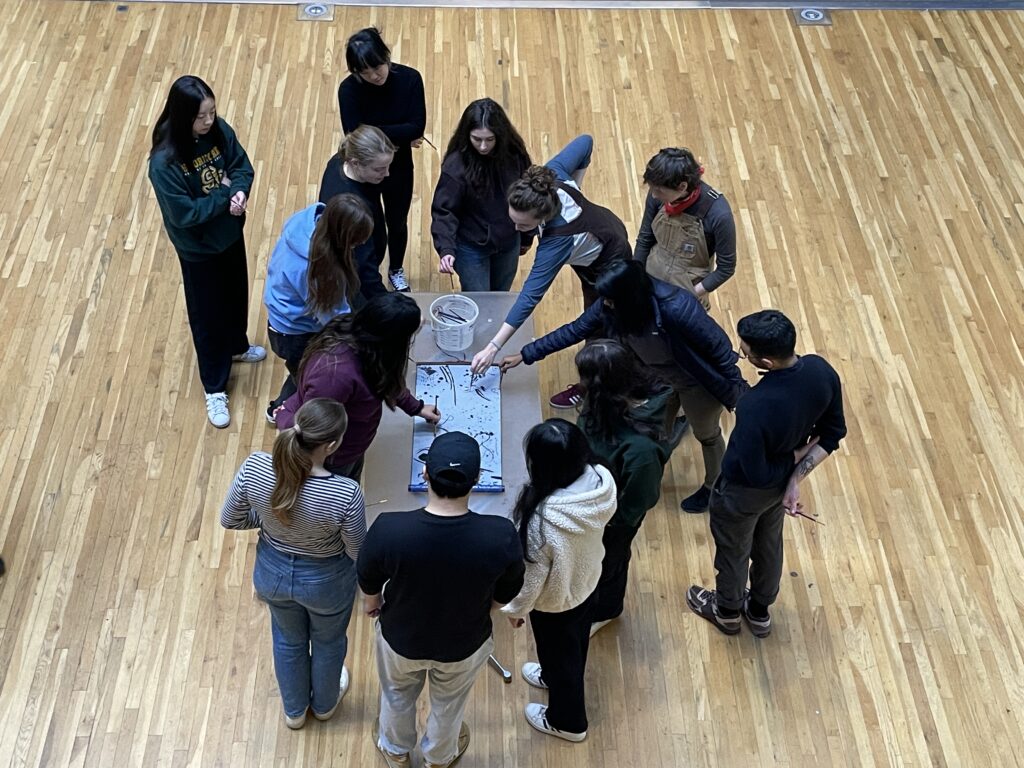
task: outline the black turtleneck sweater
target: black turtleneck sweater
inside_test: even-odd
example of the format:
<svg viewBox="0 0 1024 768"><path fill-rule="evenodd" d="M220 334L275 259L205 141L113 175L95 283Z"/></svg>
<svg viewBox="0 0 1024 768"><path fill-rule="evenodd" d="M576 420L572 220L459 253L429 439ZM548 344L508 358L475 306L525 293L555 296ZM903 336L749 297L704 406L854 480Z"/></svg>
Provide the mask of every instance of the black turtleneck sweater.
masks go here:
<svg viewBox="0 0 1024 768"><path fill-rule="evenodd" d="M412 167L411 142L424 135L426 120L426 109L423 83L420 73L415 69L399 64L392 63L389 75L384 84L379 86L364 82L354 75L350 75L341 82L338 93L343 133L348 134L362 124L374 126L382 130L397 148L392 165L392 172Z"/></svg>

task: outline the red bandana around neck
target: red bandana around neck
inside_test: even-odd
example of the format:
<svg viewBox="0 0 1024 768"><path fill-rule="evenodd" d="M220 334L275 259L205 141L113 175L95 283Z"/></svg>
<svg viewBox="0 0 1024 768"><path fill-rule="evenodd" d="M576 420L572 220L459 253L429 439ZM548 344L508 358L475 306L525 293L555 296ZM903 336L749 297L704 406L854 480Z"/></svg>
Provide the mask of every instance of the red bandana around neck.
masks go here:
<svg viewBox="0 0 1024 768"><path fill-rule="evenodd" d="M664 207L666 214L670 216L678 215L694 204L700 198L701 189L699 184L690 194L683 198L670 203L666 203ZM698 174L702 176L704 172L704 167L700 166Z"/></svg>

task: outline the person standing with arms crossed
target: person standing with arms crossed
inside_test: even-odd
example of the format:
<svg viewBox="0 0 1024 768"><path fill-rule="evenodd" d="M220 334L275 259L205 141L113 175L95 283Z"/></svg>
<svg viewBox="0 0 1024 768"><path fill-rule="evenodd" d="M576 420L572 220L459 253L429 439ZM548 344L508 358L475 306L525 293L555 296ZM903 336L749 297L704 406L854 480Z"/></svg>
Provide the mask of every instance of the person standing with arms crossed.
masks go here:
<svg viewBox="0 0 1024 768"><path fill-rule="evenodd" d="M217 114L215 97L210 87L198 77L186 75L173 82L164 108L153 131L148 174L155 192L167 233L179 257L189 323L206 400L208 419L217 429L230 425L227 388L232 362L256 363L266 358L264 347L249 344L246 330L249 294L246 253L243 232L247 202L255 173L248 157L229 124Z"/></svg>
<svg viewBox="0 0 1024 768"><path fill-rule="evenodd" d="M397 148L388 176L379 185L386 221L389 266L388 271L389 279L395 291L409 291L409 286L404 270L404 259L408 241L408 218L413 192L414 168L411 149L422 146L426 120L426 107L422 77L417 70L391 61L391 52L382 39L378 29L371 27L359 31L350 37L346 46L346 61L350 74L340 84L338 93L343 133L349 134L362 124L378 127Z"/></svg>
<svg viewBox="0 0 1024 768"><path fill-rule="evenodd" d="M690 587L685 598L690 609L730 636L741 631L741 613L755 637L767 637L772 629L769 608L778 596L783 566L783 515L801 513L800 483L837 449L846 432L840 378L827 361L816 355L795 355L796 331L790 320L778 310L764 310L742 318L737 325L743 355L764 374L762 380L747 393L736 408L736 422L710 502L710 525L715 544L716 589L710 590L696 584Z"/></svg>

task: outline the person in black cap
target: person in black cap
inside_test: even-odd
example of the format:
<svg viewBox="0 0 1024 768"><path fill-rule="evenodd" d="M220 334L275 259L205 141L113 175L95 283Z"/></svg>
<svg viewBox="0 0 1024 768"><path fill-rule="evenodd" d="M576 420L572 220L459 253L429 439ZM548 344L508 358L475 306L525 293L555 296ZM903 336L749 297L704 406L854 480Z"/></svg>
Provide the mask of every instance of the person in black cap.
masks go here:
<svg viewBox="0 0 1024 768"><path fill-rule="evenodd" d="M493 648L491 609L514 599L523 585L525 565L519 537L513 524L504 517L476 514L469 509L469 495L480 474L480 448L474 439L462 432L449 432L436 437L427 454L424 469L428 490L428 503L417 511L382 513L370 528L357 562L358 583L365 594L364 609L368 615L381 617L376 628L377 665L381 686L380 717L373 730L376 747L390 767L411 766L411 753L416 743L416 701L428 677L431 711L421 745L425 766L449 766L462 756L469 744L469 729L462 719L468 694Z"/></svg>

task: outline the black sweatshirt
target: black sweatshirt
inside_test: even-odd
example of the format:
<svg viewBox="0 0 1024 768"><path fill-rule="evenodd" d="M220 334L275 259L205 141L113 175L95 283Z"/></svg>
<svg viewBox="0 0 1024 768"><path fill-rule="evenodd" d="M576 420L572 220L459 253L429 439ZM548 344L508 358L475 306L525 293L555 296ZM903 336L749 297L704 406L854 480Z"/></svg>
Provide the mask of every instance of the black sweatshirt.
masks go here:
<svg viewBox="0 0 1024 768"><path fill-rule="evenodd" d="M355 181L349 178L344 174L340 157L335 154L327 164L322 179L318 201L325 204L334 196L345 193L354 194L366 203L373 216L373 232L367 242L355 248L354 254L356 258L360 280L360 293L367 301L376 296L387 292L380 274L380 266L384 259L387 246L385 219L380 197L379 186Z"/></svg>
<svg viewBox="0 0 1024 768"><path fill-rule="evenodd" d="M382 635L394 651L405 658L419 660L428 659L443 663L460 661L472 655L493 634L490 613L492 600L503 604L512 600L522 588L525 568L521 545L516 529L507 518L470 512L458 517L442 517L420 510L381 514L372 525L360 551L357 567L360 588L370 596L385 591L380 618Z"/></svg>
<svg viewBox="0 0 1024 768"><path fill-rule="evenodd" d="M820 437L818 445L829 453L835 451L847 432L844 416L840 378L828 362L816 355L804 355L790 368L766 373L760 382L741 398L736 408L736 424L730 436L721 469L721 477L744 487L763 489L781 488L786 485L795 467L794 451L803 446L813 437Z"/></svg>
<svg viewBox="0 0 1024 768"><path fill-rule="evenodd" d="M395 170L412 169L412 156L410 143L424 135L426 122L426 109L423 82L420 74L416 69L392 62L389 75L384 84L379 86L364 82L354 75L350 75L341 82L338 93L343 133L349 134L362 124L374 126L381 129L397 148L393 164Z"/></svg>
<svg viewBox="0 0 1024 768"><path fill-rule="evenodd" d="M517 232L508 214L507 189L527 167L526 163L507 169L499 178L491 178L487 188L478 190L471 187L466 177L466 171L461 152L452 152L444 158L431 207L431 231L434 247L439 256L456 253L456 242L462 241L472 246L503 252L515 241L522 247L530 244L533 235Z"/></svg>

